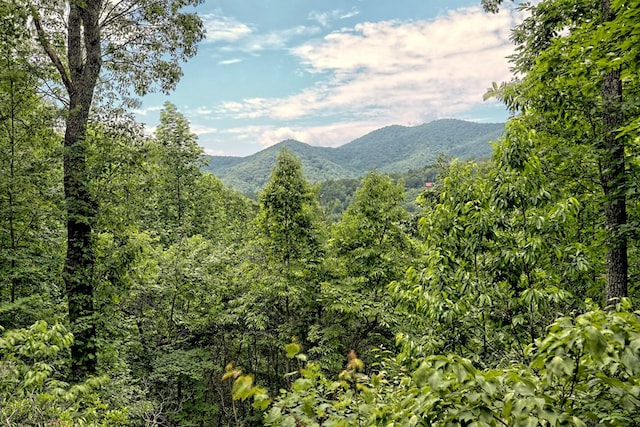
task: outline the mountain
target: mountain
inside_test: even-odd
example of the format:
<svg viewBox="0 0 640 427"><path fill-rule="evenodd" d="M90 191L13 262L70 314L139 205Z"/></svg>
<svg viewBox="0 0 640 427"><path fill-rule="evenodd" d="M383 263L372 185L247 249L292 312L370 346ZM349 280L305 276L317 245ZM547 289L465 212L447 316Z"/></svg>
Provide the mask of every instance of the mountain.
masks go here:
<svg viewBox="0 0 640 427"><path fill-rule="evenodd" d="M268 180L270 173L276 162L276 158L281 148L286 147L290 150L301 160L305 175L310 182L319 182L330 179L336 179L344 177L355 177L360 175L350 168L335 163L327 153L335 149L326 147L317 147L293 140L286 140L247 157L224 157L212 156L208 165L204 169L212 172L224 182L238 190L249 194L258 192Z"/></svg>
<svg viewBox="0 0 640 427"><path fill-rule="evenodd" d="M295 140L286 140L247 157L229 157L211 156L207 168L226 183L245 193L257 193L268 179L278 153L282 147L286 147L301 159L305 175L310 182L319 182L334 179L359 177L374 169L384 172L402 172L423 167L433 162L440 153L464 159L489 157L492 150L489 142L499 137L504 129L504 124L484 124L452 119L444 119L412 127L393 125L379 129L337 148L312 146Z"/></svg>

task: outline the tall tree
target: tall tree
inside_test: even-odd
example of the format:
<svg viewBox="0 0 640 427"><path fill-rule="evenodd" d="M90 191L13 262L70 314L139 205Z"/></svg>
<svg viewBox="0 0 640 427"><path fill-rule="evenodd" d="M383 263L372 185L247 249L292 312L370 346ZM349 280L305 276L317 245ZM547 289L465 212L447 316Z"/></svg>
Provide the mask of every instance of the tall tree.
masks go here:
<svg viewBox="0 0 640 427"><path fill-rule="evenodd" d="M361 277L364 281L364 287L371 290L385 287L388 283L401 277L404 273L407 258L413 253L406 229L410 217L402 205L404 198L404 189L401 183L394 183L390 177L377 172L371 172L365 177L339 223L334 228L332 235L335 248L339 256L343 257L348 274L353 277Z"/></svg>
<svg viewBox="0 0 640 427"><path fill-rule="evenodd" d="M409 216L402 204L406 195L402 183L394 183L390 177L377 172L370 172L364 179L353 200L346 209L340 222L336 223L332 230L331 247L335 252L346 277L340 285L332 287L326 291L332 293L333 299L332 307L341 319L334 325L340 328L340 335L343 345L347 348L342 348L342 356L352 349L361 354L365 343L373 335L378 334L374 345L379 346L386 338L388 342L393 335L391 326L396 322L392 307L391 297L387 289L390 282L403 278L410 261L416 256L415 244L410 240L408 231Z"/></svg>
<svg viewBox="0 0 640 427"><path fill-rule="evenodd" d="M93 297L94 287L92 273L95 259L92 248L92 229L96 213L96 204L88 188L86 129L100 76L105 76L103 81L125 89L132 87L137 94L143 94L158 87L164 91L172 90L181 75L179 61L194 56L197 43L203 36L202 22L195 14L179 12L183 6L199 4L200 0L125 0L116 2L97 0L78 1L74 0L52 2L43 0L29 3L29 9L38 42L58 74L64 88L66 113L64 144L64 185L67 219L67 254L63 272L69 309L69 319L75 339L72 349L72 376L79 380L96 371L96 338Z"/></svg>
<svg viewBox="0 0 640 427"><path fill-rule="evenodd" d="M0 6L2 21L0 32L0 275L0 304L8 302L12 304L28 296L33 302L44 293L46 284L58 283L53 272L58 270L61 220L59 183L60 151L56 149L61 137L51 130L57 120L55 108L38 97L38 77L26 59L32 54L26 29L27 15L15 2L3 2ZM36 320L29 316L19 316L26 313L16 305L16 311L4 309L5 316L0 321L5 326L17 327ZM10 319L5 315L9 312L14 312Z"/></svg>
<svg viewBox="0 0 640 427"><path fill-rule="evenodd" d="M272 290L277 297L276 306L282 310L287 323L291 324L301 313L295 313L296 308L300 308L302 301L309 302L309 298L316 290L310 276L315 266L319 264L322 251L322 241L318 218L319 207L315 195L303 175L301 161L285 148L279 152L276 165L272 171L269 181L259 197L260 209L256 221L260 245L264 251L265 260L269 265L269 269L277 278L273 285L277 288Z"/></svg>
<svg viewBox="0 0 640 427"><path fill-rule="evenodd" d="M609 236L606 264L605 302L614 303L627 296L628 288L628 265L627 236L623 229L627 223L627 204L626 200L627 186L627 177L625 153L626 138L617 134L624 122L624 116L622 103L623 91L621 76L621 65L609 65L603 70L602 85L602 135L604 152L602 165L603 169L601 178L605 199L604 213ZM610 0L600 0L600 21L604 24L614 21L616 13L612 8ZM607 49L605 55L613 53Z"/></svg>
<svg viewBox="0 0 640 427"><path fill-rule="evenodd" d="M518 80L495 91L511 109L533 118L538 130L554 136L565 144L579 144L586 150L595 153L603 202L603 228L606 233L606 283L604 289L605 304L612 304L628 294L628 254L627 194L630 190L628 149L633 139L629 133L621 131L638 115L637 96L638 80L635 73L637 58L625 53L632 39L639 37L629 30L628 38L620 37L620 28L634 27L636 15L628 12L636 7L624 2L605 0L586 0L578 2L559 0L547 0L525 7L530 16L514 29L513 38L517 45L516 53L512 58L514 69L522 76ZM501 1L484 1L486 8L495 11Z"/></svg>
<svg viewBox="0 0 640 427"><path fill-rule="evenodd" d="M319 208L314 192L304 177L300 160L284 147L278 154L276 166L272 170L267 184L259 196L259 211L249 232L255 236L245 251L246 261L240 283L244 288L236 300L242 305L243 329L239 333L243 340L251 341L251 352L262 356L254 361L260 365L261 374L269 379L269 386L276 388L282 386L282 374L287 372L288 365L280 356L282 346L294 339L308 347L311 327L317 324L322 312L319 299L324 238L322 225L319 219Z"/></svg>
<svg viewBox="0 0 640 427"><path fill-rule="evenodd" d="M155 137L159 145L159 174L156 178L159 182L161 187L158 196L164 200L156 206L161 216L158 230L163 230L167 235L163 237L166 243L175 243L185 236L185 232L193 216L191 207L195 204L196 182L201 174L199 167L203 165L202 158L202 148L197 145L197 136L190 131L188 120L177 109L175 105L167 102L160 114L160 123L155 132Z"/></svg>

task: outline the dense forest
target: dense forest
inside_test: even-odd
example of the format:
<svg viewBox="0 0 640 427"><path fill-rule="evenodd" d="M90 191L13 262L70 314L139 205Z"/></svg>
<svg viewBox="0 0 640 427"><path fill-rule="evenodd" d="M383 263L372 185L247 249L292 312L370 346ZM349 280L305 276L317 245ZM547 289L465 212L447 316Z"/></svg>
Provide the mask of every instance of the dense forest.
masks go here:
<svg viewBox="0 0 640 427"><path fill-rule="evenodd" d="M493 85L486 94L503 102L513 113L489 160L467 161L441 158L402 177L371 171L359 179L312 185L304 178L301 161L288 149L280 150L275 167L254 201L203 170L204 158L187 120L172 103L166 103L154 135L146 135L129 113L136 97L155 90L172 91L181 75L180 62L192 57L205 32L198 16L180 9L198 0L48 1L0 1L0 409L1 426L640 426L639 224L640 140L640 6L636 0L545 0L521 6L529 14L514 30L513 81ZM419 193L411 213L406 205L407 186ZM488 14L502 7L499 0L483 1ZM434 186L419 189L410 182L435 181Z"/></svg>

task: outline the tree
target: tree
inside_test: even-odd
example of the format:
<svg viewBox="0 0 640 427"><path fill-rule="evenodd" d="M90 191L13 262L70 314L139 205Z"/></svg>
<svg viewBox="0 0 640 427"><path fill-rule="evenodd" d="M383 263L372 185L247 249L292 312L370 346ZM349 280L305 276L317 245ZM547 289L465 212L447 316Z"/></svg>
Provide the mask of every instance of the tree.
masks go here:
<svg viewBox="0 0 640 427"><path fill-rule="evenodd" d="M606 233L606 283L603 298L608 305L628 294L628 241L627 194L630 190L628 151L633 141L632 134L638 130L633 125L638 112L637 102L638 84L636 58L627 54L628 48L639 37L626 27L635 27L637 14L633 5L621 1L599 0L587 0L575 3L562 0L548 0L525 7L531 16L514 29L514 39L517 45L516 54L511 58L515 69L522 77L512 83L493 90L512 110L534 117L537 129L555 135L560 143L578 143L585 149L596 154L603 201L604 229ZM485 6L490 10L495 10L501 1L485 1Z"/></svg>
<svg viewBox="0 0 640 427"><path fill-rule="evenodd" d="M126 406L131 420L139 421L155 419L174 424L210 424L224 417L225 403L231 398L217 390L219 383L209 379L218 376L224 367L216 362L245 347L228 337L241 339L247 333L234 322L238 315L225 303L238 295L234 282L244 274L239 266L243 258L238 255L248 225L255 215L254 203L226 187L214 176L198 169L200 151L184 117L173 108L172 114L165 115L155 138L142 136L139 125L126 121L126 117L111 113L89 127L87 134L89 149L88 165L91 169L91 190L98 202L99 210L94 229L93 247L96 255L94 300L97 312L97 337L104 344L99 347L100 370L118 382L113 389L118 391L119 401L107 401L115 407Z"/></svg>
<svg viewBox="0 0 640 427"><path fill-rule="evenodd" d="M264 424L270 426L315 425L381 425L395 427L419 425L439 426L472 425L495 427L502 426L534 426L567 425L581 427L589 425L610 426L638 426L640 358L636 348L640 340L640 319L637 313L630 312L630 301L623 299L613 312L590 310L576 317L562 317L550 325L548 333L529 349L530 363L512 363L492 369L480 369L471 361L458 355L428 355L407 367L398 362L401 357L384 360L377 372L368 373L356 355L351 355L345 368L335 380L326 377L315 362L303 363L298 371L291 374L298 377L289 390L282 390L277 398L271 400L263 388L253 385L253 378L230 366L223 378L235 378L233 393L235 399L251 399L255 407L265 409ZM287 346L287 357L307 360L293 343Z"/></svg>
<svg viewBox="0 0 640 427"><path fill-rule="evenodd" d="M262 355L255 363L264 366L263 374L269 378L269 386L282 386L282 375L288 368L278 354L278 348L294 338L307 347L315 344L315 337L311 336L312 326L317 325L323 313L319 298L322 276L322 260L325 240L324 233L319 217L320 212L315 193L304 178L301 163L286 147L279 152L276 164L265 187L259 196L259 211L254 221L253 241L248 247L242 282L246 288L238 296L238 302L242 304L245 331L241 340L254 340L252 353Z"/></svg>
<svg viewBox="0 0 640 427"><path fill-rule="evenodd" d="M259 196L260 210L256 219L256 224L260 245L264 251L265 260L269 267L278 276L276 293L284 304L283 311L288 322L299 316L294 314L293 309L300 304L299 298L305 299L314 294L313 281L308 282L310 271L319 263L322 252L322 241L318 218L319 208L314 194L302 173L301 162L286 148L281 150L266 186Z"/></svg>
<svg viewBox="0 0 640 427"><path fill-rule="evenodd" d="M159 146L159 170L155 178L160 184L157 195L162 199L162 203L158 203L157 209L160 216L157 230L169 235L162 238L165 243L174 243L179 242L181 238L189 234L185 232L191 225L193 207L196 203L195 192L196 182L201 175L199 167L203 165L202 156L202 148L197 145L197 136L190 132L188 121L177 109L173 104L166 102L160 116L160 123L155 132L155 138Z"/></svg>
<svg viewBox="0 0 640 427"><path fill-rule="evenodd" d="M111 110L102 115L99 121L89 123L87 134L87 161L90 179L90 191L98 205L97 217L92 232L97 233L112 233L125 240L127 234L143 227L145 223L142 213L148 210L149 196L146 192L155 161L151 138L144 135L143 126L135 121L121 110Z"/></svg>
<svg viewBox="0 0 640 427"><path fill-rule="evenodd" d="M82 2L73 0L52 2L43 0L29 4L29 9L38 42L56 71L65 93L63 100L66 111L64 143L64 185L67 219L67 253L63 274L68 302L69 321L75 338L71 351L72 376L78 381L96 371L96 339L93 296L94 288L92 273L95 260L92 248L92 229L96 214L96 203L88 188L86 130L100 77L115 87L130 88L132 81L134 93L143 94L157 87L164 91L172 90L181 75L179 61L193 56L196 51L196 43L203 38L203 24L195 14L179 12L183 6L199 4L199 0L128 0L115 2L96 0Z"/></svg>
<svg viewBox="0 0 640 427"><path fill-rule="evenodd" d="M1 25L0 34L0 164L0 304L5 304L0 322L6 327L18 327L30 325L34 320L48 317L45 313L34 309L33 303L51 305L50 295L57 292L58 281L56 276L61 260L59 249L62 243L61 226L61 205L62 195L59 186L61 159L59 145L62 136L52 130L58 118L54 107L38 97L38 77L28 63L27 59L31 53L26 27L27 15L15 2L3 2L0 6Z"/></svg>
<svg viewBox="0 0 640 427"><path fill-rule="evenodd" d="M602 129L604 152L602 165L603 169L601 180L605 198L604 212L609 238L606 262L606 276L605 301L609 304L613 304L628 295L628 266L627 235L623 229L627 224L627 204L626 197L628 180L625 155L626 137L617 134L624 123L623 99L623 86L621 76L621 64L606 67L602 81ZM600 0L601 24L605 25L615 20L616 12L611 6L611 0ZM617 48L612 52L607 49L605 55L616 53Z"/></svg>
<svg viewBox="0 0 640 427"><path fill-rule="evenodd" d="M28 328L5 331L0 327L0 419L3 425L53 425L122 426L129 425L126 412L119 409L109 410L107 405L100 398L98 390L106 385L106 377L95 377L79 384L71 385L62 380L66 355L73 341L73 335L60 323L49 325L41 319Z"/></svg>
<svg viewBox="0 0 640 427"><path fill-rule="evenodd" d="M318 193L318 199L324 214L332 222L336 222L339 220L353 198L355 192L360 184L360 180L355 178L346 178L342 179L323 181L320 185Z"/></svg>
<svg viewBox="0 0 640 427"><path fill-rule="evenodd" d="M404 228L409 219L407 212L402 206L404 199L403 183L394 184L390 177L377 172L370 172L365 177L339 223L333 228L333 245L339 256L343 257L348 276L364 278L364 289L374 289L384 287L390 282L399 278L405 270L403 261L412 255L411 244Z"/></svg>
<svg viewBox="0 0 640 427"><path fill-rule="evenodd" d="M392 282L401 279L417 252L408 234L409 215L402 205L405 196L402 182L394 183L391 178L378 172L370 172L365 177L339 222L333 226L330 247L336 255L344 276L338 285L328 287L325 292L331 303L331 309L340 320L335 319L332 326L338 328L343 347L333 355L342 357L352 349L363 355L364 346L388 344L393 335L392 328L397 320L387 287ZM377 337L371 343L371 336Z"/></svg>
<svg viewBox="0 0 640 427"><path fill-rule="evenodd" d="M549 172L556 159L548 154L550 141L531 128L524 116L509 120L504 136L494 144L494 155L490 162L482 164L453 162L440 177L435 191L431 192L419 223L420 231L425 238L424 255L393 288L393 293L405 308L406 316L415 328L402 330L413 358L428 354L453 352L488 368L509 360L527 361L524 349L544 333L544 328L558 316L573 310L583 310L584 298L597 287L601 290L602 252L598 233L594 233L592 223L599 205L575 191L582 183ZM563 151L557 155L574 160L579 153Z"/></svg>

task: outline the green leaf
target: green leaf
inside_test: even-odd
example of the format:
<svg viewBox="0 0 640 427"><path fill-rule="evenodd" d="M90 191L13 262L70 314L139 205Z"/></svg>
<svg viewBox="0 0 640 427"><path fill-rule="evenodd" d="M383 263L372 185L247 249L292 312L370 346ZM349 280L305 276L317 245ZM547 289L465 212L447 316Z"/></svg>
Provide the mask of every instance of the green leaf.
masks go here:
<svg viewBox="0 0 640 427"><path fill-rule="evenodd" d="M442 384L443 373L439 370L436 370L431 373L431 374L428 379L429 384L432 389L437 390Z"/></svg>
<svg viewBox="0 0 640 427"><path fill-rule="evenodd" d="M251 396L253 388L253 376L249 375L242 375L236 379L233 385L232 390L232 396L234 400L244 400Z"/></svg>
<svg viewBox="0 0 640 427"><path fill-rule="evenodd" d="M285 349L286 357L290 359L294 358L300 352L301 348L300 344L294 343L290 343L285 346Z"/></svg>
<svg viewBox="0 0 640 427"><path fill-rule="evenodd" d="M413 377L414 382L415 382L418 387L421 387L425 385L428 379L429 367L427 363L423 362L418 369L414 372Z"/></svg>
<svg viewBox="0 0 640 427"><path fill-rule="evenodd" d="M638 373L640 370L640 358L638 354L633 351L630 347L626 347L621 356L621 361L627 369L629 373Z"/></svg>
<svg viewBox="0 0 640 427"><path fill-rule="evenodd" d="M604 337L600 331L596 327L592 326L587 326L585 329L586 334L585 337L585 349L593 359L601 360L607 348L607 343Z"/></svg>
<svg viewBox="0 0 640 427"><path fill-rule="evenodd" d="M579 418L575 416L574 415L571 419L571 423L572 422L574 426L579 427L587 427L587 424L584 422Z"/></svg>

